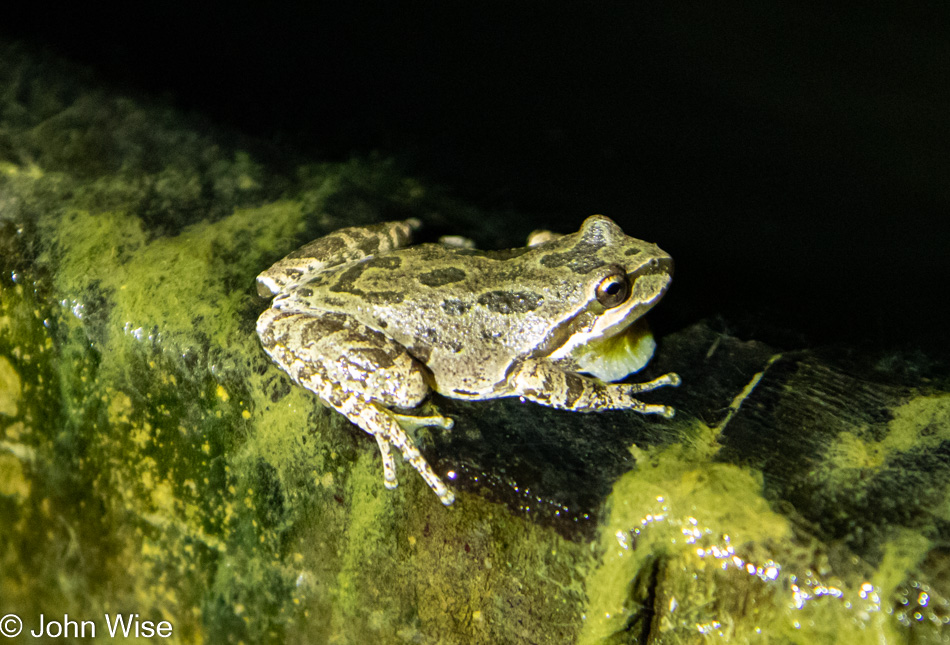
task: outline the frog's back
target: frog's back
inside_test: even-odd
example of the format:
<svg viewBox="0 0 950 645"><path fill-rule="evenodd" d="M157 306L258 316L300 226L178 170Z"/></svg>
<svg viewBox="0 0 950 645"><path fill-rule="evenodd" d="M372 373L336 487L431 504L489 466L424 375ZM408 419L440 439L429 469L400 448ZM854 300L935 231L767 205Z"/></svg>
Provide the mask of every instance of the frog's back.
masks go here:
<svg viewBox="0 0 950 645"><path fill-rule="evenodd" d="M503 388L511 364L538 351L557 322L572 314L570 303L582 301L578 285L556 280L532 256L532 249L495 252L468 251L430 243L379 255L325 270L291 296L301 307L346 314L397 341L431 370L437 390L449 396L483 398Z"/></svg>

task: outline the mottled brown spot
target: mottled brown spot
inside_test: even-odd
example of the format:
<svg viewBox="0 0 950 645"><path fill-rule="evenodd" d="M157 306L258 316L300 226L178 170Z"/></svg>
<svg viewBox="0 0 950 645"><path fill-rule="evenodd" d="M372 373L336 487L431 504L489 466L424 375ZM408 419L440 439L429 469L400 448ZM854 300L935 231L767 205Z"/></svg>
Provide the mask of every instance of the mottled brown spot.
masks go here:
<svg viewBox="0 0 950 645"><path fill-rule="evenodd" d="M432 345L438 344L441 340L437 331L433 328L425 328L420 334L420 338L423 339Z"/></svg>
<svg viewBox="0 0 950 645"><path fill-rule="evenodd" d="M397 304L402 302L404 298L403 294L395 291L363 291L355 286L364 271L369 265L371 261L358 263L343 272L329 290L338 293L348 293L361 298L365 301L374 304Z"/></svg>
<svg viewBox="0 0 950 645"><path fill-rule="evenodd" d="M329 296L324 293L321 297L321 301L326 305L332 307L343 309L347 304L345 299Z"/></svg>
<svg viewBox="0 0 950 645"><path fill-rule="evenodd" d="M341 331L347 328L348 319L346 315L340 314L327 313L313 318L306 319L305 328L305 332L301 335L305 341L316 342L327 336Z"/></svg>
<svg viewBox="0 0 950 645"><path fill-rule="evenodd" d="M277 313L271 318L270 322L269 327L273 327L277 325L277 323L291 317L297 316L300 314L292 310L280 309L276 309Z"/></svg>
<svg viewBox="0 0 950 645"><path fill-rule="evenodd" d="M624 254L626 256L632 256L640 254L643 250L643 249L636 247L632 247L626 250Z"/></svg>
<svg viewBox="0 0 950 645"><path fill-rule="evenodd" d="M449 315L455 316L464 314L471 309L472 304L458 299L447 299L443 301L441 306L444 311Z"/></svg>
<svg viewBox="0 0 950 645"><path fill-rule="evenodd" d="M385 223L366 227L357 227L346 229L346 234L350 239L348 244L361 255L365 256L376 255L384 245L388 246L390 242L389 227L390 223Z"/></svg>
<svg viewBox="0 0 950 645"><path fill-rule="evenodd" d="M607 263L597 257L597 253L603 248L604 244L587 240L582 240L567 252L546 254L541 258L540 263L549 268L557 268L565 266L575 273L586 274Z"/></svg>
<svg viewBox="0 0 950 645"><path fill-rule="evenodd" d="M369 237L356 244L356 247L363 255L368 256L375 254L379 251L380 243L380 239L373 237Z"/></svg>
<svg viewBox="0 0 950 645"><path fill-rule="evenodd" d="M522 291L493 291L482 294L476 301L493 312L506 315L514 313L521 314L534 310L542 303L543 297L537 293Z"/></svg>
<svg viewBox="0 0 950 645"><path fill-rule="evenodd" d="M396 358L382 348L361 348L353 350L353 354L361 359L360 363L364 368L377 369L386 369L392 367Z"/></svg>
<svg viewBox="0 0 950 645"><path fill-rule="evenodd" d="M416 342L409 348L410 354L423 364L427 363L431 355L432 350L432 346L429 344L421 342Z"/></svg>
<svg viewBox="0 0 950 645"><path fill-rule="evenodd" d="M545 390L527 389L524 393L528 398L543 405L547 405L551 398L549 392Z"/></svg>
<svg viewBox="0 0 950 645"><path fill-rule="evenodd" d="M338 255L346 250L346 246L342 239L338 236L332 234L327 236L313 241L294 251L285 257L288 259L305 258L313 258L319 260L323 260L331 256Z"/></svg>
<svg viewBox="0 0 950 645"><path fill-rule="evenodd" d="M330 291L348 293L355 293L354 288L354 283L358 281L366 267L364 263L357 263L342 273L338 278L335 284L330 287Z"/></svg>
<svg viewBox="0 0 950 645"><path fill-rule="evenodd" d="M575 404L584 392L584 382L578 377L565 379L566 383L566 393L564 402L567 408L573 408Z"/></svg>
<svg viewBox="0 0 950 645"><path fill-rule="evenodd" d="M417 277L418 281L424 285L431 287L437 287L461 281L466 278L466 273L461 269L454 267L438 269L425 273L421 274Z"/></svg>
<svg viewBox="0 0 950 645"><path fill-rule="evenodd" d="M435 244L423 244L411 248L414 255L414 260L421 265L424 265L435 262L444 262L446 258L446 250L441 245Z"/></svg>
<svg viewBox="0 0 950 645"><path fill-rule="evenodd" d="M313 290L310 288L303 287L298 289L298 293L303 296L305 297L309 297L313 295Z"/></svg>
<svg viewBox="0 0 950 645"><path fill-rule="evenodd" d="M390 230L390 238L392 243L395 248L405 247L410 242L412 227L398 226Z"/></svg>
<svg viewBox="0 0 950 645"><path fill-rule="evenodd" d="M398 304L404 301L404 294L393 291L380 291L366 292L354 290L350 292L361 297L367 302L374 304Z"/></svg>
<svg viewBox="0 0 950 645"><path fill-rule="evenodd" d="M437 347L447 349L455 353L461 352L463 345L455 339L441 335L433 328L427 328L420 333L419 342L415 346L419 344L425 345L431 348Z"/></svg>
<svg viewBox="0 0 950 645"><path fill-rule="evenodd" d="M402 260L397 256L385 256L375 257L368 260L364 263L366 267L372 268L389 269L395 269L402 265Z"/></svg>

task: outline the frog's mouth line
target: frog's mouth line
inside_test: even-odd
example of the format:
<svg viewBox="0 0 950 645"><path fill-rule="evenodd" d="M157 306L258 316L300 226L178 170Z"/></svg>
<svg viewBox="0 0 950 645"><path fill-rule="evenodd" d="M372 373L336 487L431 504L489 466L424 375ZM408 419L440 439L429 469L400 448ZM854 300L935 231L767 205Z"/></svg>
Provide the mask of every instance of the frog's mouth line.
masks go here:
<svg viewBox="0 0 950 645"><path fill-rule="evenodd" d="M577 321L576 317L560 329L552 333L549 346L554 346L549 355L552 360L567 358L584 345L620 335L656 305L671 285L671 274L661 269L649 273L636 275L632 290L625 303L613 309L608 310L597 316L588 330L575 330L565 338L561 335ZM559 338L563 338L562 344L555 344ZM586 315L580 312L579 316Z"/></svg>

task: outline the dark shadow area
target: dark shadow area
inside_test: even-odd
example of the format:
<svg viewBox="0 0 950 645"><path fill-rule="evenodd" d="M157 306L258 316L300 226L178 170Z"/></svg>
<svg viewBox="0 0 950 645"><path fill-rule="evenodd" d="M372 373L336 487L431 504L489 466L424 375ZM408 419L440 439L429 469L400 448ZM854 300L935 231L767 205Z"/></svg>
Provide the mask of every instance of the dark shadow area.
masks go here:
<svg viewBox="0 0 950 645"><path fill-rule="evenodd" d="M891 2L814 5L789 2L722 6L548 3L542 5L487 2L464 8L432 2L414 3L411 12L369 3L163 3L134 6L109 2L60 6L54 11L20 7L4 18L0 33L92 67L103 81L133 93L165 97L175 105L269 142L299 158L339 159L375 151L401 158L412 174L428 177L478 205L528 214L492 242L513 246L538 225L572 231L585 215L600 211L615 218L629 234L659 243L678 260L677 282L657 317L672 330L717 313L738 325L734 332L782 346L841 342L884 346L917 345L942 352L948 348L942 318L933 312L950 281L945 245L950 238L950 119L950 42L946 37L947 5Z"/></svg>

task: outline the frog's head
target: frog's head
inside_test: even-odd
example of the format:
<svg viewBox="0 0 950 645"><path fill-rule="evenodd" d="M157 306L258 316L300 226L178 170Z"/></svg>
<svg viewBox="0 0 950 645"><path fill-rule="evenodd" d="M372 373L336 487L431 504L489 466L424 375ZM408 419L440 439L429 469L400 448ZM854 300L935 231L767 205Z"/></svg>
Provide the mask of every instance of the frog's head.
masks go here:
<svg viewBox="0 0 950 645"><path fill-rule="evenodd" d="M628 236L610 219L601 215L595 215L586 219L578 232L565 236L548 245L552 252L540 259L541 264L550 267L558 265L573 273L582 294L574 315L560 330L557 348L551 354L552 359L568 359L575 363L578 370L588 372L605 380L615 380L643 367L652 355L654 344L644 325L632 325L657 303L669 287L673 266L672 258L657 246Z"/></svg>

